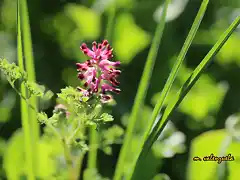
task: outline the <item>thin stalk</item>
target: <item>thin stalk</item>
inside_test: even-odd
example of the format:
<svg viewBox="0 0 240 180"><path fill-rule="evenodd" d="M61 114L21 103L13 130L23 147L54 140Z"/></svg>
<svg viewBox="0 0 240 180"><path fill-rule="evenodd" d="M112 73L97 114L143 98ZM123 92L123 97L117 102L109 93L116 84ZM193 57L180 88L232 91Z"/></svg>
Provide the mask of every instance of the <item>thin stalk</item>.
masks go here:
<svg viewBox="0 0 240 180"><path fill-rule="evenodd" d="M21 0L20 7L21 19L23 38L23 50L25 59L26 71L27 72L29 81L34 82L36 82L33 53L32 42L31 36L29 18L27 0ZM34 154L34 158L33 156L35 170L36 172L37 164L38 149L37 144L40 134L39 125L37 121L37 117L35 112L31 109L29 109L29 121L31 129L33 148ZM30 104L36 109L38 109L37 104L37 97L31 97L29 100Z"/></svg>
<svg viewBox="0 0 240 180"><path fill-rule="evenodd" d="M144 102L148 87L149 87L149 83L152 73L153 68L156 60L158 50L162 37L165 25L165 22L167 11L168 6L171 1L172 0L165 0L165 2L162 16L161 17L160 22L157 27L149 53L147 59L141 79L140 83L135 100L132 111L127 128L126 133L124 140L123 145L121 149L119 158L117 164L114 176L114 180L121 180L124 169L125 159L126 161L126 155L128 154L129 150L129 149L133 135L133 131L137 121L138 116L141 110L141 108Z"/></svg>
<svg viewBox="0 0 240 180"><path fill-rule="evenodd" d="M68 145L67 142L66 138L63 137L52 124L48 123L45 125L47 125L59 140L62 144L64 153L64 157L67 165L68 173L68 179L71 180L78 180L75 177L75 170L73 166L73 159Z"/></svg>
<svg viewBox="0 0 240 180"><path fill-rule="evenodd" d="M97 168L97 157L98 141L98 136L95 128L94 127L90 127L90 149L88 157L88 168Z"/></svg>
<svg viewBox="0 0 240 180"><path fill-rule="evenodd" d="M65 138L62 138L62 142L64 153L65 160L67 165L68 171L69 180L75 180L74 172L73 161L71 153L66 140Z"/></svg>
<svg viewBox="0 0 240 180"><path fill-rule="evenodd" d="M78 177L81 177L81 172L83 160L86 153L86 151L83 151L82 154L81 153L77 162L76 169L76 173L75 171L76 175L76 180L80 178Z"/></svg>
<svg viewBox="0 0 240 180"><path fill-rule="evenodd" d="M80 178L81 176L81 172L83 160L86 153L86 150L85 150L83 151L82 151L80 155L76 161L75 173L73 174L75 174L75 178L76 180ZM86 127L84 126L82 126L79 124L82 129L81 128L82 133L84 134L84 133L86 129ZM76 131L79 131L80 129L77 127Z"/></svg>
<svg viewBox="0 0 240 180"><path fill-rule="evenodd" d="M35 178L33 168L33 155L31 139L31 133L29 123L28 104L23 100L25 99L20 98L21 104L21 115L22 125L24 136L24 146L25 150L26 164L27 168L26 169L27 179L30 180L35 180ZM21 69L24 69L23 55L22 48L21 26L20 19L20 13L19 0L17 2L17 45L18 51L17 49L18 55L18 64ZM21 94L24 96L26 96L26 89L24 85L25 84L21 84Z"/></svg>
<svg viewBox="0 0 240 180"><path fill-rule="evenodd" d="M116 12L116 2L113 2L113 3L108 10L108 20L106 30L105 39L107 39L111 45L112 41L112 34L114 25L114 21Z"/></svg>
<svg viewBox="0 0 240 180"><path fill-rule="evenodd" d="M144 138L144 142L147 138L147 137L150 133L154 123L157 117L161 111L166 98L175 79L183 61L184 61L185 57L196 34L202 20L206 11L209 0L203 0L201 6L195 19L188 35L181 50L177 59L173 67L166 83L162 91L159 99L158 102L154 108L150 122L146 131L145 130Z"/></svg>
<svg viewBox="0 0 240 180"><path fill-rule="evenodd" d="M89 152L88 159L88 168L96 168L97 166L97 159L98 141L98 135L96 129L93 127L91 127L90 130L90 146L91 148ZM115 4L115 2L114 1L109 10L108 15L108 20L106 30L105 39L107 39L111 44L112 34L113 26L115 14L116 9Z"/></svg>

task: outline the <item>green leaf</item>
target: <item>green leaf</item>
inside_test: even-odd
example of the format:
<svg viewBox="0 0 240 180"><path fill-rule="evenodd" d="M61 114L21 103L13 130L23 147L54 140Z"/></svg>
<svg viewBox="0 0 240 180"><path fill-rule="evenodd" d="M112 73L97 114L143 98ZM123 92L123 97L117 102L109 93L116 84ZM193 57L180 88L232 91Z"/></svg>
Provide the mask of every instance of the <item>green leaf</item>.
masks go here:
<svg viewBox="0 0 240 180"><path fill-rule="evenodd" d="M67 4L64 9L65 13L75 22L77 27L79 30L82 37L82 38L87 39L96 39L100 35L101 29L100 16L95 12L89 8L87 8L87 7L75 4Z"/></svg>
<svg viewBox="0 0 240 180"><path fill-rule="evenodd" d="M14 85L14 82L17 80L21 80L26 78L26 75L24 71L14 63L10 63L5 59L1 59L0 57L0 69L6 77L11 84Z"/></svg>
<svg viewBox="0 0 240 180"><path fill-rule="evenodd" d="M164 174L158 174L151 180L171 180L168 175Z"/></svg>
<svg viewBox="0 0 240 180"><path fill-rule="evenodd" d="M48 122L48 117L46 113L42 112L41 112L37 114L37 120L42 124L46 124L47 120Z"/></svg>
<svg viewBox="0 0 240 180"><path fill-rule="evenodd" d="M141 79L132 110L131 115L124 140L123 146L122 146L120 154L114 176L114 180L120 180L122 175L125 159L126 156L128 152L128 147L130 144L133 136L133 132L137 119L145 98L149 84L150 79L152 74L152 72L156 59L158 50L162 37L165 25L165 20L167 12L167 8L170 2L170 0L166 0L165 3L163 14L161 18L160 22L157 27L155 33L149 53L147 59ZM129 37L129 32L127 32L127 36L124 37ZM127 53L129 54L129 50ZM122 28L121 31L122 33Z"/></svg>
<svg viewBox="0 0 240 180"><path fill-rule="evenodd" d="M239 158L240 144L236 142L232 142L227 148L224 155L220 155L222 145L228 135L228 133L224 130L213 130L215 131L211 131L204 133L197 137L192 141L188 167L188 175L187 179L189 180L193 180L197 177L202 180L218 180L218 169L221 165L225 165L222 163L227 163L227 167L229 172L228 180L238 180L240 175L240 172L238 171L240 164ZM219 157L226 156L229 154L234 157L234 161L230 161L222 162L219 165L217 162L203 161L193 161L193 157L199 156L198 157L202 158L206 156L210 156L212 154ZM223 168L222 171L226 171Z"/></svg>
<svg viewBox="0 0 240 180"><path fill-rule="evenodd" d="M24 149L24 139L23 132L21 131L16 131L9 140L6 147L3 159L3 167L6 173L7 178L13 180L18 180L20 176L24 174L26 166L24 165L27 163L22 163L26 161L25 160L23 155Z"/></svg>
<svg viewBox="0 0 240 180"><path fill-rule="evenodd" d="M37 161L38 159L37 173L36 171L37 176L41 178L42 179L47 179L47 178L55 173L56 173L57 167L57 162L55 158L58 156L62 149L60 142L57 141L53 139L51 142L40 140L37 145L38 149L38 153L41 155L39 155ZM51 145L48 144L51 143Z"/></svg>
<svg viewBox="0 0 240 180"><path fill-rule="evenodd" d="M104 140L103 143L105 145L112 145L110 144L118 143L121 139L122 135L124 134L124 130L119 126L117 125L115 125L102 132L104 134L102 135Z"/></svg>
<svg viewBox="0 0 240 180"><path fill-rule="evenodd" d="M4 169L6 173L8 179L15 180L19 180L21 176L26 175L27 170L28 171L24 153L25 152L24 147L24 135L22 130L17 130L13 135L8 142L4 151L3 164ZM39 157L38 155L38 165L36 170L36 174L39 178L43 179L47 179L56 172L57 166L57 162L55 158L60 154L64 152L63 151L61 144L58 140L54 139L50 140L42 138L39 142L38 142L36 146L40 155Z"/></svg>
<svg viewBox="0 0 240 180"><path fill-rule="evenodd" d="M126 64L130 62L136 55L144 49L146 48L150 41L150 36L135 23L132 15L130 14L125 13L118 16L116 21L113 44L117 57L121 60L122 63Z"/></svg>
<svg viewBox="0 0 240 180"><path fill-rule="evenodd" d="M26 86L26 87L28 91L29 97L30 98L32 96L38 96L43 97L44 93L44 90L43 92L41 87L40 89L40 86L36 83L32 82L28 82L28 81L23 84ZM36 106L37 105L34 105L33 101L31 101L31 104L35 106L32 107L36 107L34 108L37 109Z"/></svg>
<svg viewBox="0 0 240 180"><path fill-rule="evenodd" d="M101 148L105 154L110 156L111 154L112 156L112 150L111 146L106 146L102 148Z"/></svg>
<svg viewBox="0 0 240 180"><path fill-rule="evenodd" d="M238 33L234 33L231 37L226 43L219 53L216 55L217 59L217 63L222 66L222 68L226 69L230 68L232 64L237 64L240 68L240 52L238 49L238 43L240 40ZM228 19L226 18L219 18L213 26L211 30L203 30L199 31L198 35L195 40L196 40L195 44L199 45L214 45L214 43L218 38L221 35L222 29L228 21Z"/></svg>
<svg viewBox="0 0 240 180"><path fill-rule="evenodd" d="M101 177L101 176L97 171L96 169L91 169L89 168L84 171L83 179L86 180L108 180L110 179L106 178Z"/></svg>
<svg viewBox="0 0 240 180"><path fill-rule="evenodd" d="M103 122L109 122L113 121L113 116L109 114L105 113L104 113L99 117L101 118Z"/></svg>

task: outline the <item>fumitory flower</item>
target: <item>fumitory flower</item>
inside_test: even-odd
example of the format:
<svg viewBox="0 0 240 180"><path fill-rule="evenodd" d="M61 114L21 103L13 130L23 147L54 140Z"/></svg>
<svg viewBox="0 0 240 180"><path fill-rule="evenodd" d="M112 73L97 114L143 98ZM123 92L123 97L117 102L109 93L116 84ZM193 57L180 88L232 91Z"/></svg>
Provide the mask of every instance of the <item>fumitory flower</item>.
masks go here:
<svg viewBox="0 0 240 180"><path fill-rule="evenodd" d="M80 47L80 48L84 54L91 58L83 63L77 63L78 78L84 82L84 88L78 87L78 90L82 92L84 96L88 96L89 97L95 94L96 95L100 96L102 102L104 103L109 101L112 97L106 92L114 92L118 94L121 90L117 87L121 83L117 79L121 72L120 70L116 69L120 64L119 60L115 62L109 60L113 57L112 51L113 51L107 40L102 41L104 42L98 44L94 41L92 44L92 49L89 49L84 42Z"/></svg>

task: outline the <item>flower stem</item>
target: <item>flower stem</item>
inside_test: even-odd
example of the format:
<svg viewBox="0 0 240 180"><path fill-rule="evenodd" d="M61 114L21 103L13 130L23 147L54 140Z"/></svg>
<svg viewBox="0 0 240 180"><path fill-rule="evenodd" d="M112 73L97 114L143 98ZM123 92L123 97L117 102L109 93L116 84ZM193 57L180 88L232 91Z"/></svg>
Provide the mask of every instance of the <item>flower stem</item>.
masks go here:
<svg viewBox="0 0 240 180"><path fill-rule="evenodd" d="M88 159L88 168L89 168L93 169L97 167L97 156L98 142L98 138L96 129L93 127L91 127L90 130L90 149Z"/></svg>
<svg viewBox="0 0 240 180"><path fill-rule="evenodd" d="M77 162L75 170L75 176L76 178L74 179L78 180L81 176L82 163L85 155L86 153L86 151L83 151L80 155Z"/></svg>

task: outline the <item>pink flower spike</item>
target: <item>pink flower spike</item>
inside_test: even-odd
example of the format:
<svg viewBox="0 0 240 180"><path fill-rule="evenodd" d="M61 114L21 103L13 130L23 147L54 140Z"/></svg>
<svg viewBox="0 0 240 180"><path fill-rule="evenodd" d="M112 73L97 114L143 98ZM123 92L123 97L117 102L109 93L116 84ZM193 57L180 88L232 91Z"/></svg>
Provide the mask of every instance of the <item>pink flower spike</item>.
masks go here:
<svg viewBox="0 0 240 180"><path fill-rule="evenodd" d="M113 98L105 92L112 92L119 93L122 91L114 86L119 86L120 82L116 79L121 73L121 71L115 68L120 65L120 61L114 62L109 59L113 57L113 48L109 44L107 40L103 40L101 44L93 41L91 51L84 42L80 47L83 53L90 57L90 59L83 63L76 63L78 73L78 77L83 83L83 88L78 88L78 90L82 92L85 96L89 96L95 95L99 97L102 103L109 102L107 101Z"/></svg>

